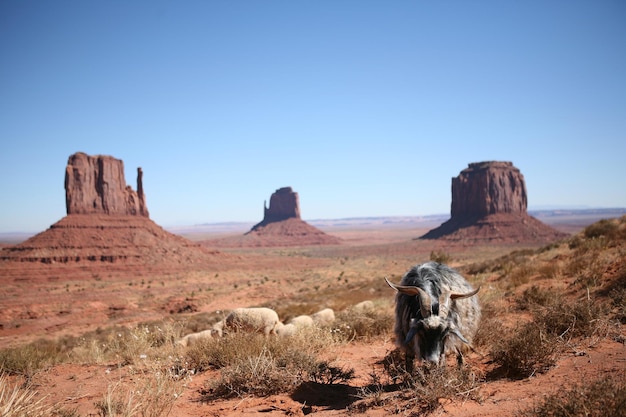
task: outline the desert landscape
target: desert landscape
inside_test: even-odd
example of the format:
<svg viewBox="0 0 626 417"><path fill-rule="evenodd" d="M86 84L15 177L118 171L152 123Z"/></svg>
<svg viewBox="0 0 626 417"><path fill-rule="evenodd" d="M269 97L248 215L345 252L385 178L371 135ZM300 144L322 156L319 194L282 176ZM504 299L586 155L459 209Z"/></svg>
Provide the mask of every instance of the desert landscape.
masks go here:
<svg viewBox="0 0 626 417"><path fill-rule="evenodd" d="M120 160L80 155L70 157L66 174L67 215L45 231L22 242L5 241L0 254L0 323L1 409L6 416L224 416L247 415L288 416L404 415L501 416L561 415L625 415L626 387L626 256L626 218L624 209L527 212L524 181L511 164L471 164L459 177L473 190L488 190L487 198L479 193L453 195L452 217L377 218L301 221L296 192L280 188L264 215L271 220L277 208L292 215L265 222L256 229L247 224L203 225L167 230L150 220L138 173L138 193L128 188L118 176L107 181L122 184L108 196L96 195L102 206L91 204L89 191L103 189L86 181L100 167L110 165L104 172L115 173ZM433 260L452 266L478 288L483 313L479 329L461 367L450 357L444 368L417 364L414 372L407 372L394 340L394 293L383 278L398 282L411 266ZM282 322L331 308L336 319L303 328L291 336L231 333L185 345L178 342L186 335L211 328L237 307L266 307L274 310Z"/></svg>

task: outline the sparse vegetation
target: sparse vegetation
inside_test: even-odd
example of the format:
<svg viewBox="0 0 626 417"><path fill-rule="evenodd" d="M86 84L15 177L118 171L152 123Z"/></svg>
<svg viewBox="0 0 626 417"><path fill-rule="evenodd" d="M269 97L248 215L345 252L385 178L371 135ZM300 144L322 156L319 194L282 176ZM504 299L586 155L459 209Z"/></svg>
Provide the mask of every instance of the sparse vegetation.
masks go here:
<svg viewBox="0 0 626 417"><path fill-rule="evenodd" d="M607 376L596 380L575 385L565 390L561 389L551 395L545 397L537 403L517 413L516 417L537 417L542 416L565 417L583 416L594 417L603 417L608 416L621 417L626 416L626 373L621 373L617 375Z"/></svg>
<svg viewBox="0 0 626 417"><path fill-rule="evenodd" d="M393 324L393 294L381 278L386 275L395 282L415 260L415 254L355 255L341 256L321 248L273 251L287 257L305 259L312 263L295 272L263 271L240 278L229 271L201 275L208 283L176 275L177 288L168 280L135 277L130 281L119 281L116 288L134 292L152 287L149 292L173 288L170 296L186 304L191 293L198 308L172 313L171 319L129 326L110 325L78 337L40 340L0 350L0 408L12 403L8 416L21 416L17 403L29 403L33 408L26 415L50 415L60 417L83 417L77 410L46 407L41 388L37 394L30 383L44 370L61 363L104 365L119 372L92 406L98 416L167 416L193 374L206 379L194 394L207 402L228 398L290 394L309 384L351 386L350 395L360 398L349 405L349 412L366 412L370 408L385 407L386 412L407 415L426 415L457 401L481 401L491 380L505 378L525 378L546 372L583 345L586 350L605 339L626 343L621 327L626 321L626 218L598 222L571 239L537 249L521 249L488 258L429 249L431 260L447 263L453 260L474 285L483 285L479 295L484 315L473 345L484 357L469 353L469 362L461 367L434 368L420 365L409 375L397 349L387 353L380 363L373 365L367 384L341 355L344 349L358 343L377 345L390 340ZM184 334L205 330L224 317L224 311L206 312L206 302L236 288L242 299L260 292L273 293L278 286L292 287L288 297L277 299L261 298L263 306L274 308L283 320L329 307L335 310L337 319L331 326L311 329L289 338L234 334L186 347L174 343ZM550 395L518 414L523 417L545 415L610 415L611 410L623 410L626 377L622 374L583 385L574 383L567 392ZM62 282L45 289L55 295L86 290L82 286ZM373 300L373 308L355 311L352 306L364 300ZM110 285L111 279L93 275L99 286ZM57 311L71 311L71 304L60 304ZM108 313L113 322L121 312L114 309ZM24 321L10 324L17 329ZM10 386L7 380L23 382Z"/></svg>
<svg viewBox="0 0 626 417"><path fill-rule="evenodd" d="M54 407L50 405L45 404L45 397L36 398L36 391L28 386L22 387L17 383L10 384L5 374L0 373L0 416L5 417L46 417L52 414Z"/></svg>

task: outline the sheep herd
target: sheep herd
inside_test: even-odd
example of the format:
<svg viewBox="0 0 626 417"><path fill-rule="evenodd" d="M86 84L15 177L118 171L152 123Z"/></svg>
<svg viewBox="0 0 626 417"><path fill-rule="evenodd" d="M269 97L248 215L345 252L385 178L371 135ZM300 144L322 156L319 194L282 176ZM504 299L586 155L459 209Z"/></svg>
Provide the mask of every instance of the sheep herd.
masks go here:
<svg viewBox="0 0 626 417"><path fill-rule="evenodd" d="M311 315L302 315L294 317L285 323L280 321L278 315L274 310L264 307L251 307L247 308L235 308L222 320L216 323L210 328L199 332L188 334L177 342L184 346L191 346L211 338L222 337L225 333L234 332L238 332L261 333L267 336L274 335L285 337L291 336L295 334L300 330L307 327L328 325L335 321L335 314L332 309L326 308Z"/></svg>

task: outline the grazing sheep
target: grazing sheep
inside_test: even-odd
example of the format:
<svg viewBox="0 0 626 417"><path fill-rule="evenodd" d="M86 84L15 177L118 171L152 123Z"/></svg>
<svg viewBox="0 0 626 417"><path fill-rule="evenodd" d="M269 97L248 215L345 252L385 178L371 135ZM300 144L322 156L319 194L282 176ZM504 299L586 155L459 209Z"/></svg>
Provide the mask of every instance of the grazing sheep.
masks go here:
<svg viewBox="0 0 626 417"><path fill-rule="evenodd" d="M366 300L359 303L358 303L351 308L353 311L360 312L372 310L374 309L374 302L370 300Z"/></svg>
<svg viewBox="0 0 626 417"><path fill-rule="evenodd" d="M237 308L231 311L224 320L224 331L230 330L233 331L241 331L262 333L266 335L275 334L275 328L279 322L278 316L276 312L269 308L263 308Z"/></svg>
<svg viewBox="0 0 626 417"><path fill-rule="evenodd" d="M209 329L200 332L194 333L189 334L185 336L178 341L178 344L188 347L199 343L205 340L213 338L213 329Z"/></svg>
<svg viewBox="0 0 626 417"><path fill-rule="evenodd" d="M335 321L335 315L333 309L327 308L322 310L315 313L311 316L315 324L321 326L330 324Z"/></svg>
<svg viewBox="0 0 626 417"><path fill-rule="evenodd" d="M292 323L284 324L280 321L275 328L275 331L278 336L283 337L287 337L292 336L298 331L298 327Z"/></svg>
<svg viewBox="0 0 626 417"><path fill-rule="evenodd" d="M185 336L177 342L183 346L190 346L204 340L216 337L222 337L223 333L224 319L212 325L213 326L209 329L198 332L189 334Z"/></svg>
<svg viewBox="0 0 626 417"><path fill-rule="evenodd" d="M474 289L456 270L433 261L412 267L404 276L399 285L393 284L385 278L389 286L396 290L396 321L395 325L396 343L405 353L407 371L412 371L415 355L421 360L445 365L445 352L454 349L457 353L457 360L460 365L463 361L461 349L465 344L471 348L471 341L477 330L481 314L481 310L477 297L473 297L481 288Z"/></svg>
<svg viewBox="0 0 626 417"><path fill-rule="evenodd" d="M314 321L312 317L307 315L301 315L293 318L288 321L288 324L292 324L296 327L302 328L303 327L309 327L314 325Z"/></svg>

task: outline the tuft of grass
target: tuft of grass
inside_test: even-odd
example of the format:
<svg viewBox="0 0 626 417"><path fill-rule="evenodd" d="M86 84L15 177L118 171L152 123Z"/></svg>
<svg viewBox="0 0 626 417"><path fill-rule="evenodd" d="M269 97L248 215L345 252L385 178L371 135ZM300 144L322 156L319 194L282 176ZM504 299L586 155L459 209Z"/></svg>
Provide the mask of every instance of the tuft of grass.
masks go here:
<svg viewBox="0 0 626 417"><path fill-rule="evenodd" d="M54 406L44 404L45 397L36 398L37 392L28 387L23 388L18 384L9 384L6 374L0 374L0 416L5 417L46 417L52 415Z"/></svg>
<svg viewBox="0 0 626 417"><path fill-rule="evenodd" d="M448 264L451 260L452 258L450 254L443 251L444 250L440 250L434 251L435 250L431 251L429 259L436 262L443 264Z"/></svg>
<svg viewBox="0 0 626 417"><path fill-rule="evenodd" d="M20 347L8 348L0 350L0 372L12 375L22 375L28 378L37 372L49 366L60 363L67 360L67 355L73 346L75 342L66 338L59 341L54 341L43 339L38 340Z"/></svg>
<svg viewBox="0 0 626 417"><path fill-rule="evenodd" d="M332 384L354 378L353 370L333 366L326 358L319 358L320 353L328 354L338 342L336 337L327 329L312 328L304 329L292 337L266 337L256 334L235 333L220 339L210 339L189 348L186 353L185 360L191 368L198 370L220 369L220 377L216 380L209 381L202 391L204 400L234 397L246 395L264 396L293 391L300 383L309 381Z"/></svg>
<svg viewBox="0 0 626 417"><path fill-rule="evenodd" d="M591 382L586 382L572 387L566 390L559 390L554 394L545 397L538 403L518 412L516 417L530 417L541 416L564 417L582 416L593 417L603 417L607 416L622 417L626 416L626 373L622 372L617 375L604 377Z"/></svg>

